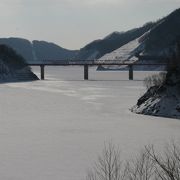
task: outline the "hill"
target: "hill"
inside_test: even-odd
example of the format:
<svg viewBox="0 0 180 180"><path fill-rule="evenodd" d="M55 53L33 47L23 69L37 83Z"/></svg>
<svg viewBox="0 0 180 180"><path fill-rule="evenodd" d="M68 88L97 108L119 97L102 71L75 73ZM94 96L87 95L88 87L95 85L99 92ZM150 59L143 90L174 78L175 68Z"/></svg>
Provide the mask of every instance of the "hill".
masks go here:
<svg viewBox="0 0 180 180"><path fill-rule="evenodd" d="M0 45L0 82L8 82L21 81L25 81L38 80L37 76L35 75L27 65L25 62L24 58L16 53L13 49L5 45Z"/></svg>
<svg viewBox="0 0 180 180"><path fill-rule="evenodd" d="M12 48L25 59L29 61L32 60L33 60L32 47L32 46L31 42L25 39L19 38L0 38L0 44L2 44L7 45L7 46Z"/></svg>
<svg viewBox="0 0 180 180"><path fill-rule="evenodd" d="M174 52L175 43L179 40L180 40L180 8L169 14L169 15L158 21L156 23L152 28L143 34L143 35L119 48L114 51L104 55L98 60L119 60L123 62L126 61L132 61L132 62L140 60L142 63L148 61L148 63L167 62L166 60L168 60ZM140 67L136 66L136 69L141 70L155 70L164 68L162 67L155 67L151 66L151 68L149 67L140 66ZM121 68L116 66L114 69L123 69ZM112 67L107 67L105 68L109 69Z"/></svg>
<svg viewBox="0 0 180 180"><path fill-rule="evenodd" d="M8 46L12 48L19 54L28 62L37 61L42 61L43 59L50 60L48 59L62 60L67 59L71 59L76 55L77 51L76 51L65 49L53 43L51 43L44 41L39 41L33 40L35 41L31 42L28 40L20 38L0 38L0 44L3 44Z"/></svg>
<svg viewBox="0 0 180 180"><path fill-rule="evenodd" d="M146 38L144 52L142 53L147 54L156 55L156 56L160 55L169 56L171 52L171 50L177 41L178 40L180 39L180 8L170 14L166 17L161 20L155 27L153 27Z"/></svg>
<svg viewBox="0 0 180 180"><path fill-rule="evenodd" d="M85 60L92 59L97 59L108 53L109 53L117 49L135 39L141 36L146 32L152 28L156 23L148 23L143 26L139 28L137 28L124 32L115 32L107 36L103 39L96 40L90 43L81 49L75 58L76 59L81 59Z"/></svg>
<svg viewBox="0 0 180 180"><path fill-rule="evenodd" d="M66 60L71 59L76 55L77 51L69 50L63 48L53 43L51 43L44 41L39 41L35 40L32 42L34 51L36 55L36 59L41 60Z"/></svg>

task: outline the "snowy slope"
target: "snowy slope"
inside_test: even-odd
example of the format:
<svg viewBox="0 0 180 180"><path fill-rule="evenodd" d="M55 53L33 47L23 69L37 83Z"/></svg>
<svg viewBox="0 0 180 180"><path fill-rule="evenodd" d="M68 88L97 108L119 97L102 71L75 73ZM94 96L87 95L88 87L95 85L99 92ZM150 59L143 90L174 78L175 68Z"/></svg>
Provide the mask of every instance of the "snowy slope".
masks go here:
<svg viewBox="0 0 180 180"><path fill-rule="evenodd" d="M122 62L126 60L131 60L132 56L134 61L136 59L138 59L133 57L133 56L135 53L135 51L133 51L141 45L139 42L139 38L136 39L130 42L118 49L112 52L105 55L98 60L121 60Z"/></svg>
<svg viewBox="0 0 180 180"><path fill-rule="evenodd" d="M112 52L105 55L99 59L98 60L98 61L102 61L109 60L115 61L117 60L122 62L134 62L138 60L138 59L139 58L135 57L136 53L140 52L142 51L144 46L142 42L141 44L141 41L139 41L141 37L130 42L116 50ZM105 66L101 67L98 67L98 70L123 70L129 68L126 66Z"/></svg>
<svg viewBox="0 0 180 180"><path fill-rule="evenodd" d="M122 62L129 62L127 63L134 62L147 64L145 63L154 63L157 60L151 59L149 59L148 62L147 61L142 59L138 61L138 57L136 57L136 55L143 54L145 49L145 41L147 38L150 32L151 31L147 31L146 33L134 40L130 42L116 50L112 52L105 55L99 59L98 60L98 61L102 61L109 60L115 61L117 60ZM152 70L159 71L164 70L164 67L162 66L141 66L137 66L137 65L133 67L135 71L136 70L141 70L139 71L146 70ZM126 70L129 68L126 66L105 66L102 68L103 67L97 69L99 70Z"/></svg>

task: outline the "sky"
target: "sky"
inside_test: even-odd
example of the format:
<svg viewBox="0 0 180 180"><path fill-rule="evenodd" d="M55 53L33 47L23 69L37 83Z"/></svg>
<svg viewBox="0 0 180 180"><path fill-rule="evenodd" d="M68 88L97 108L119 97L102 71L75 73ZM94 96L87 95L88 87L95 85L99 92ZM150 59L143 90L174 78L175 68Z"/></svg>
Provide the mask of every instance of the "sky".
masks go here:
<svg viewBox="0 0 180 180"><path fill-rule="evenodd" d="M115 31L125 31L142 25L149 21L154 21L167 15L174 10L180 7L180 0L0 0L0 7L1 37L19 37L31 40L43 40L56 43L62 47L70 49L80 49L88 43L96 39L100 39Z"/></svg>

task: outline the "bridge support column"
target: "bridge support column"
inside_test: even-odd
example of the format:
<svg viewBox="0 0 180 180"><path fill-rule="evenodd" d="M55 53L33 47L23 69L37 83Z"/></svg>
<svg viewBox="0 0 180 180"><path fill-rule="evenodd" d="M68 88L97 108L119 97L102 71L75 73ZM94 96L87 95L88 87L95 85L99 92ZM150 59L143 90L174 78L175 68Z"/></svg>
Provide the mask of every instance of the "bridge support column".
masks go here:
<svg viewBox="0 0 180 180"><path fill-rule="evenodd" d="M40 69L41 73L40 72L41 76L41 80L44 80L44 68L45 66L44 65L40 65Z"/></svg>
<svg viewBox="0 0 180 180"><path fill-rule="evenodd" d="M84 65L84 80L88 80L88 70L89 72L88 68L89 69L88 65Z"/></svg>
<svg viewBox="0 0 180 180"><path fill-rule="evenodd" d="M129 65L129 80L133 80L133 65Z"/></svg>

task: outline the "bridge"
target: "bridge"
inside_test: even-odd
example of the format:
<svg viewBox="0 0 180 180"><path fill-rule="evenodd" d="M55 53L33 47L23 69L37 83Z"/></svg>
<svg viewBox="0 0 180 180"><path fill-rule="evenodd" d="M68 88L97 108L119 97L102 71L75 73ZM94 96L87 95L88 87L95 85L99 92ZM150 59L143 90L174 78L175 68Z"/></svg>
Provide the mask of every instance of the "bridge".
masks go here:
<svg viewBox="0 0 180 180"><path fill-rule="evenodd" d="M63 61L61 60L57 61L51 60L47 60L49 61L45 61L34 63L29 63L26 65L33 66L39 66L40 68L40 74L41 80L44 80L45 78L45 66L83 66L84 68L84 80L88 80L89 74L89 66L111 66L115 65L120 66L127 66L129 70L129 80L133 80L133 67L138 65L139 67L140 65L147 66L165 66L168 64L166 63L139 63L138 61L134 62L127 63L129 62L124 62L116 60L90 60L72 61Z"/></svg>

